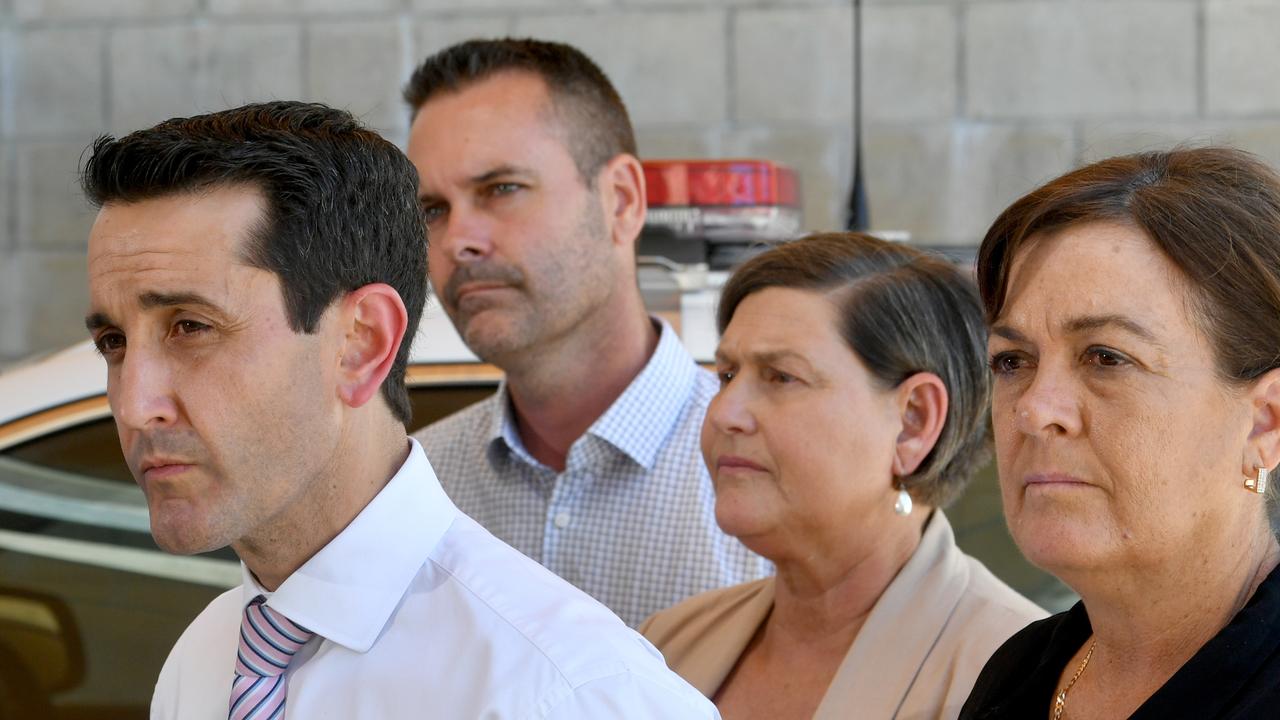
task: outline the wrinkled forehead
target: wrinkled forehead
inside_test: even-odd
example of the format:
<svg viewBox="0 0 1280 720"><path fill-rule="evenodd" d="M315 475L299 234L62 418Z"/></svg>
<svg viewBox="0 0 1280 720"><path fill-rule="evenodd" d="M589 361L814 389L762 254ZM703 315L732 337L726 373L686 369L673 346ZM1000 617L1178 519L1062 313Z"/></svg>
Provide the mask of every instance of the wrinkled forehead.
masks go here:
<svg viewBox="0 0 1280 720"><path fill-rule="evenodd" d="M206 290L224 285L238 271L251 269L244 258L245 244L261 222L261 198L257 191L246 188L224 188L198 193L182 193L127 203L111 202L102 207L91 230L88 247L88 276L91 293L94 297L117 290L133 289L170 293L202 288Z"/></svg>
<svg viewBox="0 0 1280 720"><path fill-rule="evenodd" d="M1125 316L1140 318L1155 329L1193 323L1194 298L1189 280L1143 231L1126 223L1098 222L1070 226L1030 237L1009 260L1009 270L1002 307L993 325L1044 326L1049 330L1080 317Z"/></svg>

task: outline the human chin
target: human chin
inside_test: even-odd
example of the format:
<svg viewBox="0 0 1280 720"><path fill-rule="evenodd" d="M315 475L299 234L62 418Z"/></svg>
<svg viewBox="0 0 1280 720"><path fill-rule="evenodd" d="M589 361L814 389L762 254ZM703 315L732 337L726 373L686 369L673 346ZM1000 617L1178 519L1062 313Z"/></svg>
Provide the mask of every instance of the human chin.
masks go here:
<svg viewBox="0 0 1280 720"><path fill-rule="evenodd" d="M1105 552L1102 543L1109 535L1105 523L1101 521L1099 508L1090 508L1078 503L1048 502L1042 497L1024 498L1015 506L1006 503L1006 518L1010 533L1021 552L1033 565L1058 576L1071 571L1092 566Z"/></svg>
<svg viewBox="0 0 1280 720"><path fill-rule="evenodd" d="M455 322L465 343L478 357L487 362L495 362L511 354L527 348L531 343L532 330L529 326L529 319L515 316L515 309L491 308L480 312L461 317Z"/></svg>
<svg viewBox="0 0 1280 720"><path fill-rule="evenodd" d="M152 535L156 545L166 552L178 555L189 555L213 551L229 545L237 539L217 522L211 508L207 506L208 498L167 498L149 499L150 522Z"/></svg>
<svg viewBox="0 0 1280 720"><path fill-rule="evenodd" d="M762 489L752 482L716 481L715 486L716 491L715 504L715 515L717 523L725 533L739 538L748 537L760 534L768 529L772 513L771 502Z"/></svg>

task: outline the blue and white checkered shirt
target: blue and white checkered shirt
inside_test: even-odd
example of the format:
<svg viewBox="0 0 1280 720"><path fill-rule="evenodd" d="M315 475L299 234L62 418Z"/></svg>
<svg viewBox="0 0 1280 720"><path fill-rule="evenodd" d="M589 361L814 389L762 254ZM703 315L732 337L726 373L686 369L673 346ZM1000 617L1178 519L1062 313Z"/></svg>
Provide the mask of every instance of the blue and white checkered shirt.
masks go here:
<svg viewBox="0 0 1280 720"><path fill-rule="evenodd" d="M458 507L498 537L602 602L633 628L654 612L703 591L757 579L772 573L772 565L720 530L714 518L714 491L700 452L699 435L707 405L719 387L714 375L698 367L670 326L663 322L658 346L646 366L608 410L570 448L561 474L531 457L520 439L504 382L494 396L416 432L445 490Z"/></svg>

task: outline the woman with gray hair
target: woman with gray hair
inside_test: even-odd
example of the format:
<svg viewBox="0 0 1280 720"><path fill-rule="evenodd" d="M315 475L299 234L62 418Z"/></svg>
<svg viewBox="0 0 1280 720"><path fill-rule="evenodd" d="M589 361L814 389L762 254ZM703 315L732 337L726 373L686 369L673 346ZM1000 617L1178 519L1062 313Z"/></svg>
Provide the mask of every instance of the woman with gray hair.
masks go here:
<svg viewBox="0 0 1280 720"><path fill-rule="evenodd" d="M1276 491L1268 473L1280 462L1280 176L1244 152L1222 148L1198 148L1116 157L1065 174L1015 202L990 227L979 253L979 284L991 329L990 350L994 378L993 423L1004 509L1014 540L1030 561L1060 578L1082 597L1081 604L1020 632L992 656L961 716L985 720L1043 719L1280 718L1280 551L1265 507Z"/></svg>
<svg viewBox="0 0 1280 720"><path fill-rule="evenodd" d="M776 577L698 595L649 619L640 630L662 651L672 668L714 701L725 718L955 718L983 662L1009 635L1044 613L958 549L941 508L957 497L984 455L989 383L985 359L986 332L976 292L961 272L940 258L860 234L820 234L788 243L751 259L735 272L723 290L717 320L722 337L716 355L721 389L708 408L701 444L716 490L716 518L721 528L776 564Z"/></svg>

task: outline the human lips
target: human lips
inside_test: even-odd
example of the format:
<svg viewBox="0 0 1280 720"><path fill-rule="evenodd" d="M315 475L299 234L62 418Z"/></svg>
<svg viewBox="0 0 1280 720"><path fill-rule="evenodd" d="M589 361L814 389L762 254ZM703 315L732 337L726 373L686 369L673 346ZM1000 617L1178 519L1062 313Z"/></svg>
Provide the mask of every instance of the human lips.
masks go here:
<svg viewBox="0 0 1280 720"><path fill-rule="evenodd" d="M748 459L737 456L729 455L722 455L717 458L716 463L717 471L747 471L764 472L765 468L759 464Z"/></svg>
<svg viewBox="0 0 1280 720"><path fill-rule="evenodd" d="M1032 473L1025 475L1023 479L1024 486L1028 488L1035 487L1051 488L1056 487L1070 487L1074 486L1083 487L1092 485L1085 480L1067 473L1054 471Z"/></svg>
<svg viewBox="0 0 1280 720"><path fill-rule="evenodd" d="M195 463L179 458L156 457L144 459L141 466L141 474L148 481L158 481L173 478L186 472L195 466Z"/></svg>
<svg viewBox="0 0 1280 720"><path fill-rule="evenodd" d="M463 284L457 290L454 295L454 303L458 302L466 296L489 292L497 290L509 289L513 286L507 283L484 281L476 281Z"/></svg>

